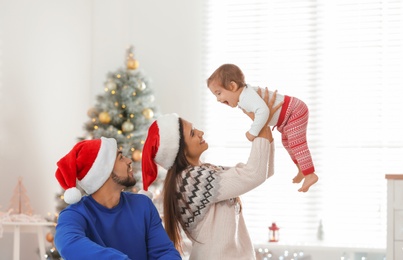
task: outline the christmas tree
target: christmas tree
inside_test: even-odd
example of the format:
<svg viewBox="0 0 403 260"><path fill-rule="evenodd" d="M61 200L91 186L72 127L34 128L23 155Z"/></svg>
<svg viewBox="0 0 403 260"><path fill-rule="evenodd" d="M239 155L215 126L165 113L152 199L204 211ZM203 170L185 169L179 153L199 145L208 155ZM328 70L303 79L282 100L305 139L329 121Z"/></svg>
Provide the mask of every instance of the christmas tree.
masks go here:
<svg viewBox="0 0 403 260"><path fill-rule="evenodd" d="M135 175L141 177L141 162L143 145L150 125L155 119L158 114L158 110L154 102L154 97L153 92L150 86L151 81L139 67L139 62L135 59L133 45L127 49L124 67L108 73L104 85L104 92L96 97L97 102L93 107L88 110L87 114L90 119L83 125L86 132L85 136L78 138L80 140L100 138L101 136L115 138L119 148L125 156L132 158ZM52 243L51 247L46 253L46 260L61 259L61 258L53 243L54 235L54 230L46 235L47 242ZM160 199L160 190L164 176L162 173L153 183L155 196L153 201L159 209ZM67 206L63 199L64 190L61 193L56 195L57 203L57 213L52 220L57 223L58 213ZM141 184L141 179L138 178L138 184L134 187L127 190L136 193L140 188L136 186Z"/></svg>
<svg viewBox="0 0 403 260"><path fill-rule="evenodd" d="M88 110L88 115L90 119L85 125L86 135L83 139L90 139L103 137L112 137L116 139L119 147L125 155L134 160L133 166L136 173L140 172L141 166L141 153L145 138L147 134L148 128L155 118L157 111L154 101L153 91L150 87L150 80L139 67L139 62L135 59L132 45L127 49L126 62L126 66L108 74L104 86L104 93L97 96L97 101L96 105Z"/></svg>

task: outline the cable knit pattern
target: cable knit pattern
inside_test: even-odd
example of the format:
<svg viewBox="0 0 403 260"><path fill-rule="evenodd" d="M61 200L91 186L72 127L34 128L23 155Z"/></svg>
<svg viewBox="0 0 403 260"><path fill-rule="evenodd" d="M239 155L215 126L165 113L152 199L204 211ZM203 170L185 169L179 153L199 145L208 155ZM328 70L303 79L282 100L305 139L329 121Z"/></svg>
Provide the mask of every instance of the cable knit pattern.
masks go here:
<svg viewBox="0 0 403 260"><path fill-rule="evenodd" d="M217 170L222 171L223 167L216 166L209 164L204 164L200 166L190 167L186 170L182 172L182 185L179 190L187 203L189 203L189 208L186 207L183 201L179 201L180 211L185 226L190 232L205 215L212 203L212 199L218 192L220 186L219 184Z"/></svg>

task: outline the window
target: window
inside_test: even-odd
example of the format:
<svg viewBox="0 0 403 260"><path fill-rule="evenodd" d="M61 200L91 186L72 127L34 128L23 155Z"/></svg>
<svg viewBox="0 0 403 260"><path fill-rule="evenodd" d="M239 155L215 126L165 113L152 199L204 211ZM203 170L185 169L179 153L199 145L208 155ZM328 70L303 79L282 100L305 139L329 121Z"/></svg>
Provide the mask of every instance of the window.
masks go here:
<svg viewBox="0 0 403 260"><path fill-rule="evenodd" d="M297 170L282 145L278 130L273 131L276 144L275 175L258 188L242 196L245 217L252 239L255 243L264 243L268 238L268 226L275 221L280 228L280 238L283 243L317 242L320 222L323 226L323 240L327 243L386 247L386 173L400 173L403 168L403 109L400 104L403 96L403 0L342 0L338 1L312 0L238 0L234 1L208 0L205 9L205 61L203 75L207 78L222 63L235 63L243 70L247 83L276 90L280 93L297 97L306 102L310 110L308 130L308 144L311 150L319 180L308 193L297 193L300 186L290 183ZM250 122L239 109L233 109L218 103L204 84L204 122L205 138L211 146L205 156L206 161L223 165L232 165L240 161L246 162L250 144L244 136Z"/></svg>

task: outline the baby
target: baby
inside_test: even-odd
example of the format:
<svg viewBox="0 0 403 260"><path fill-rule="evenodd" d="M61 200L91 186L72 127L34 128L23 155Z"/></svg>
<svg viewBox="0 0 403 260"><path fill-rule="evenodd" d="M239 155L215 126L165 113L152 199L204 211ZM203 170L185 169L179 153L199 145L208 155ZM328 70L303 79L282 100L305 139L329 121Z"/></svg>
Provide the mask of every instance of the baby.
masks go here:
<svg viewBox="0 0 403 260"><path fill-rule="evenodd" d="M283 102L280 109L274 115L268 124L270 126L274 126L281 133L283 145L298 168L298 173L293 179L293 183L299 183L304 180L302 187L297 191L304 192L308 191L310 187L318 181L318 177L315 173L314 165L311 156L307 143L306 135L309 113L308 108L304 102L294 97L277 94L274 106ZM232 107L239 107L248 112L252 112L256 115L250 128L246 133L248 140L252 141L266 124L269 116L269 110L266 104L257 92L258 87L253 87L245 83L244 75L240 68L233 64L224 64L214 71L212 75L207 80L207 85L210 90L216 97L218 101ZM272 95L273 91L268 93Z"/></svg>

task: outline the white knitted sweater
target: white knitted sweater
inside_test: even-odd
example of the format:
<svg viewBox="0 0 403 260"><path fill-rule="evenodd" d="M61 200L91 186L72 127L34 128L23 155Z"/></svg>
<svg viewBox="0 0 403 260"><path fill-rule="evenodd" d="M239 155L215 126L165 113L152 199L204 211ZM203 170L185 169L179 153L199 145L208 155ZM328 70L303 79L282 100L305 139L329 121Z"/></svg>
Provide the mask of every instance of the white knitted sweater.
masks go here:
<svg viewBox="0 0 403 260"><path fill-rule="evenodd" d="M246 164L240 163L234 167L228 168L220 167L209 164L188 168L182 173L183 181L178 190L187 200L190 204L190 209L181 208L182 218L190 233L198 242L192 240L192 250L189 260L223 260L227 259L248 260L255 259L255 255L253 245L247 230L243 216L239 206L234 199L258 186L274 173L274 142L270 143L267 139L257 137L253 140L249 158Z"/></svg>

